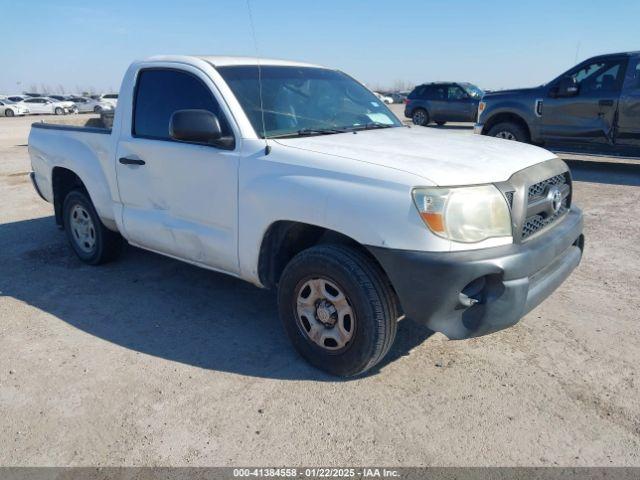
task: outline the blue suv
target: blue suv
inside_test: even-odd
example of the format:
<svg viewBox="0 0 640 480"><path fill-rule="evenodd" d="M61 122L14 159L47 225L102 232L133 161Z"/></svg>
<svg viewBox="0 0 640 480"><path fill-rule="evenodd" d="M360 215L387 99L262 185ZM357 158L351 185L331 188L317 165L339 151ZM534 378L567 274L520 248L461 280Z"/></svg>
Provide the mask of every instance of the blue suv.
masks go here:
<svg viewBox="0 0 640 480"><path fill-rule="evenodd" d="M411 118L415 125L425 126L434 121L437 125L443 125L447 122L476 122L478 107L484 92L473 84L462 82L458 83L450 82L438 82L419 85L410 93L405 103L405 117Z"/></svg>

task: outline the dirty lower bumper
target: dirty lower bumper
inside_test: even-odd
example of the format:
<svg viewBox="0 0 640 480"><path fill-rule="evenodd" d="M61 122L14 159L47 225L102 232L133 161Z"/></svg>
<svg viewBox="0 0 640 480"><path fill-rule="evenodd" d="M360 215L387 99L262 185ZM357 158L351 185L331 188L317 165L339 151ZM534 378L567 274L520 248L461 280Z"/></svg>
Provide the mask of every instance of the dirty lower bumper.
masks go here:
<svg viewBox="0 0 640 480"><path fill-rule="evenodd" d="M403 309L407 317L424 323L434 331L438 331L453 339L460 339L484 335L513 325L550 295L569 275L580 262L584 245L582 212L574 207L556 226L544 234L524 243L486 249L455 252L422 252L368 247L387 273L399 297Z"/></svg>

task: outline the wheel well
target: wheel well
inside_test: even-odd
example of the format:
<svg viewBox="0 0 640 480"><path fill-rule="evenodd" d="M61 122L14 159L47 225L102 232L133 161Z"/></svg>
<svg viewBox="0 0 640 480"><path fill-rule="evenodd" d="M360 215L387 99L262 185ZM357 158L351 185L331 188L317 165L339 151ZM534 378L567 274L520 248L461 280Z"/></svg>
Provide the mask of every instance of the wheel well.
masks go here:
<svg viewBox="0 0 640 480"><path fill-rule="evenodd" d="M337 244L348 245L364 253L384 271L375 258L364 246L353 239L336 231L300 222L286 221L277 221L268 228L263 238L260 250L258 265L258 274L261 282L265 287L270 288L277 286L282 273L289 262L295 255L304 250L319 244Z"/></svg>
<svg viewBox="0 0 640 480"><path fill-rule="evenodd" d="M523 118L516 114L512 113L504 112L506 113L499 113L495 115L488 119L483 128L482 134L487 134L493 126L499 123L508 122L517 124L523 128L526 134L529 141L531 140L531 133L529 127L527 123Z"/></svg>
<svg viewBox="0 0 640 480"><path fill-rule="evenodd" d="M61 167L55 167L52 172L52 186L54 201L54 208L56 224L63 228L62 209L65 199L69 192L76 189L83 189L86 193L86 189L80 178L71 170Z"/></svg>

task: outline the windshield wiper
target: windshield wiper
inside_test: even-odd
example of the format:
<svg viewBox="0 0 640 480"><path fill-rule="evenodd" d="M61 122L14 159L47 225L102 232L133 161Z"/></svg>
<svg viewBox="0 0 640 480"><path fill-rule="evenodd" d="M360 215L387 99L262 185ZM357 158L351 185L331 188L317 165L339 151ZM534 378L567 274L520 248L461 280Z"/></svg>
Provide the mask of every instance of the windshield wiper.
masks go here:
<svg viewBox="0 0 640 480"><path fill-rule="evenodd" d="M371 122L366 124L360 125L355 125L350 129L353 130L367 130L371 129L388 128L394 127L396 125L392 125L378 122Z"/></svg>
<svg viewBox="0 0 640 480"><path fill-rule="evenodd" d="M306 128L297 131L298 135L318 135L325 134L344 133L349 130L342 128L331 128Z"/></svg>
<svg viewBox="0 0 640 480"><path fill-rule="evenodd" d="M275 135L271 135L267 138L284 138L304 136L323 135L333 134L340 133L344 133L350 131L349 129L339 128L305 128L294 132L283 134Z"/></svg>

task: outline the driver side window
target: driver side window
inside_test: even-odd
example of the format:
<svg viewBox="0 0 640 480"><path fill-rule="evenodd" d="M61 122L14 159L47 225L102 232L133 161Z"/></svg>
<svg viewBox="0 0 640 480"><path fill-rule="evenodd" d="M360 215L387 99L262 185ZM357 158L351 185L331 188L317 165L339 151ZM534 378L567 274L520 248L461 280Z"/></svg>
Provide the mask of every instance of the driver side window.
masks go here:
<svg viewBox="0 0 640 480"><path fill-rule="evenodd" d="M636 92L640 92L640 58L635 61L635 67L631 63L627 72L627 78L624 86L625 90L630 90Z"/></svg>
<svg viewBox="0 0 640 480"><path fill-rule="evenodd" d="M597 61L584 66L570 75L579 87L580 94L584 94L592 92L615 92L619 90L621 85L623 68L623 60L611 60L609 61Z"/></svg>

